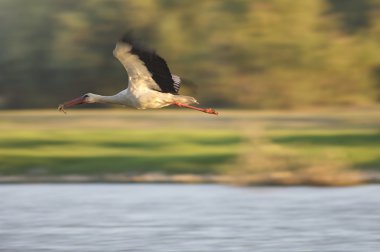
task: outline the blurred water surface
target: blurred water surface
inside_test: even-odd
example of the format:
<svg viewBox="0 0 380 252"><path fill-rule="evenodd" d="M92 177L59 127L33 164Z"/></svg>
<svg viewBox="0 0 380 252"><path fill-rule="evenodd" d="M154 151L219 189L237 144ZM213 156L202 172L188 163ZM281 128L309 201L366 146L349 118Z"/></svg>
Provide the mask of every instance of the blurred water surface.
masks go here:
<svg viewBox="0 0 380 252"><path fill-rule="evenodd" d="M198 185L96 184L72 184L68 185L54 184L27 184L23 185L0 185L0 251L14 252L33 251L109 251L166 251L307 251L380 251L380 186L376 185L344 188L276 187L259 187L245 188L215 185Z"/></svg>

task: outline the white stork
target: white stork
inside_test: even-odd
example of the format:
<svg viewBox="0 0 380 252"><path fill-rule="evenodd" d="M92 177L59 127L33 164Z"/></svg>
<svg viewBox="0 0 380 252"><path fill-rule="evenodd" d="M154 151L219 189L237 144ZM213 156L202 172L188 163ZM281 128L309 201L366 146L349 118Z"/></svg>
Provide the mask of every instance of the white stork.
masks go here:
<svg viewBox="0 0 380 252"><path fill-rule="evenodd" d="M117 44L113 52L114 56L120 61L127 71L129 78L128 88L112 96L106 96L90 93L85 94L77 98L59 105L58 110L65 112L64 108L80 104L91 103L104 103L124 105L140 109L160 108L171 105L175 105L179 107L184 107L210 114L218 114L214 109L208 108L200 108L189 105L191 104L198 103L195 98L178 94L181 82L180 76L172 75L164 59L151 50L145 48L133 41L129 35L125 35Z"/></svg>

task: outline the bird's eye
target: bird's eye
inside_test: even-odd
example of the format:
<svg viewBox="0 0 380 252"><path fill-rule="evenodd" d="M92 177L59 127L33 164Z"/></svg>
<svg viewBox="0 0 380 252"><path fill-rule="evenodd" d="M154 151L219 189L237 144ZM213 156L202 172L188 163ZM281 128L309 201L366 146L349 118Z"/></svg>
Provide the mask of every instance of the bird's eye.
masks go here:
<svg viewBox="0 0 380 252"><path fill-rule="evenodd" d="M85 98L88 98L90 96L86 94L81 97Z"/></svg>

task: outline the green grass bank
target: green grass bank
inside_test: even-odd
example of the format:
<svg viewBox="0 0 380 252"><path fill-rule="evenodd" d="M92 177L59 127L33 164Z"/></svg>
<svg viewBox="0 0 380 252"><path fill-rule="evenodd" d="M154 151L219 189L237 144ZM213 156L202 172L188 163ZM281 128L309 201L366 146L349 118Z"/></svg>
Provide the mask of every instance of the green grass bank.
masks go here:
<svg viewBox="0 0 380 252"><path fill-rule="evenodd" d="M7 111L0 111L0 182L39 182L70 181L141 182L221 182L242 184L321 185L346 185L373 182L378 182L380 169L380 108L337 109L324 110L286 111L247 111L221 110L219 116L212 116L192 111L180 110L137 111L129 110L70 110L66 116L53 110Z"/></svg>

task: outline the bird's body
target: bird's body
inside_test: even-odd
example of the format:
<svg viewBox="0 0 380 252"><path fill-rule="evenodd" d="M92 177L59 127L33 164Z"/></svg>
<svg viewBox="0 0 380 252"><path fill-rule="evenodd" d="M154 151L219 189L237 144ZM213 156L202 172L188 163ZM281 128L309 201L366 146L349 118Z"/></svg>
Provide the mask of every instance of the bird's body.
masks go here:
<svg viewBox="0 0 380 252"><path fill-rule="evenodd" d="M149 109L160 108L171 105L176 105L180 107L185 107L212 114L218 114L214 109L206 109L190 106L190 104L198 103L195 98L178 94L181 82L180 77L171 74L169 69L165 61L153 51L142 47L132 41L129 36L125 36L122 40L117 43L113 53L115 57L119 60L127 71L129 78L128 88L112 96L105 96L89 93L63 104L59 106L59 110L64 111L65 107L73 106L78 104L89 103L106 103L123 105L140 109Z"/></svg>
<svg viewBox="0 0 380 252"><path fill-rule="evenodd" d="M95 103L93 102L102 103L117 104L136 108L137 109L145 109L160 108L171 105L172 105L174 101L186 104L198 103L194 98L189 96L175 95L168 93L164 93L152 90L142 85L135 87L130 86L126 89L112 96L103 96L89 93L88 95L89 103Z"/></svg>

